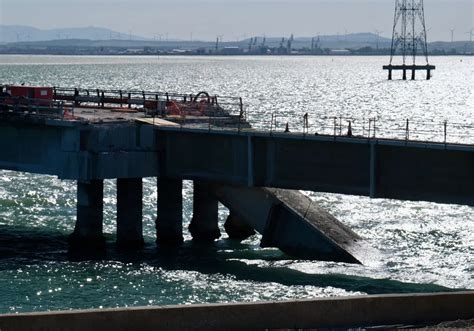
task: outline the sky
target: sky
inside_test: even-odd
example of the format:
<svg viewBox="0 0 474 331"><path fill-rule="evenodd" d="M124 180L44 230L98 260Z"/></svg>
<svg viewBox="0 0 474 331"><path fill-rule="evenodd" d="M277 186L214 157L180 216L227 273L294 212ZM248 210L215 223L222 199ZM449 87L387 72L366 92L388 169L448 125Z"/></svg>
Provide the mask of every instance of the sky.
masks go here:
<svg viewBox="0 0 474 331"><path fill-rule="evenodd" d="M0 0L0 24L9 25L26 25L44 29L93 26L109 28L124 33L157 38L167 35L171 39L213 40L220 34L223 40L232 41L254 36L289 36L292 32L296 36L307 36L381 31L381 35L391 37L393 21L394 0L204 0ZM425 15L429 41L451 41L451 29L455 29L454 40L468 40L470 35L466 32L473 28L474 0L425 0Z"/></svg>

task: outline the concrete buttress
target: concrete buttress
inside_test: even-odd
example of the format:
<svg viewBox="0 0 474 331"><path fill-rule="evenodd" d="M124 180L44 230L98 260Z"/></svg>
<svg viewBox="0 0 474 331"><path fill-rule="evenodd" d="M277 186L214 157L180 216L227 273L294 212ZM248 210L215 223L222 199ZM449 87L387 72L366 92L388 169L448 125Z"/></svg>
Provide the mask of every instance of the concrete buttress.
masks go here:
<svg viewBox="0 0 474 331"><path fill-rule="evenodd" d="M289 255L300 258L352 263L361 263L362 254L366 253L366 248L361 238L349 228L340 222L333 216L321 208L309 198L298 191L281 189L265 188L251 188L240 186L219 185L217 184L212 186L215 195L230 211L262 235L261 247L277 247Z"/></svg>

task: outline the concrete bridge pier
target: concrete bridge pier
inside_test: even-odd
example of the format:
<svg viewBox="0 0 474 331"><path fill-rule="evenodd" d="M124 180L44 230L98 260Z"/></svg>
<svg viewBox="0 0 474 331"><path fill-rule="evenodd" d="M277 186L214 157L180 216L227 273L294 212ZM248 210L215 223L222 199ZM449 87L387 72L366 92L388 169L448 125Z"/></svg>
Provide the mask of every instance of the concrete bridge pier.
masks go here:
<svg viewBox="0 0 474 331"><path fill-rule="evenodd" d="M182 180L173 179L161 177L162 178L158 178L158 203L156 224L157 238L156 243L163 245L179 245L183 242L182 225L182 209L183 205L182 196Z"/></svg>
<svg viewBox="0 0 474 331"><path fill-rule="evenodd" d="M189 226L189 230L195 241L211 242L220 237L220 231L218 225L218 201L211 193L211 189L209 185L194 180L193 209L193 216Z"/></svg>
<svg viewBox="0 0 474 331"><path fill-rule="evenodd" d="M117 242L118 246L126 248L138 248L142 247L144 243L142 231L143 227L142 222L142 199L143 193L142 182L142 178L117 178Z"/></svg>
<svg viewBox="0 0 474 331"><path fill-rule="evenodd" d="M248 238L256 233L254 229L241 219L234 213L230 212L228 216L224 225L225 230L231 240L232 239L241 241Z"/></svg>
<svg viewBox="0 0 474 331"><path fill-rule="evenodd" d="M103 235L103 180L92 180L88 181L77 181L77 217L74 231L69 238L69 241L72 246L79 246L85 249L91 249L105 246L105 238Z"/></svg>

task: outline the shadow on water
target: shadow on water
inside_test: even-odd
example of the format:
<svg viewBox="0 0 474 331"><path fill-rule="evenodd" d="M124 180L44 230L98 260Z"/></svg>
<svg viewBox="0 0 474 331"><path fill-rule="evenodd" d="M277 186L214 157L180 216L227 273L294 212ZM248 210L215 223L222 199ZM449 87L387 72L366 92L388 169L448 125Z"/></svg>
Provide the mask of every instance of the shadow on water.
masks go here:
<svg viewBox="0 0 474 331"><path fill-rule="evenodd" d="M334 274L309 274L283 266L260 266L239 261L239 252L241 259L255 258L261 251L257 251L249 254L248 250L254 247L241 247L242 251L233 253L231 260L217 250L215 246L203 246L187 242L179 249L158 249L157 258L146 262L155 266L170 270L185 270L196 271L206 274L213 274L217 273L230 275L240 280L266 283L273 282L288 286L302 286L331 287L344 289L348 291L358 291L370 294L401 293L428 292L446 292L454 290L434 284L422 284L406 283L388 279L377 279L350 275ZM268 260L264 253L258 259L268 261L280 260L274 255L270 255ZM280 255L282 260L289 259L277 250L273 254Z"/></svg>
<svg viewBox="0 0 474 331"><path fill-rule="evenodd" d="M256 250L255 246L238 243L227 239L221 240L211 245L200 244L189 241L178 247L158 247L152 242L148 242L142 250L128 250L118 249L114 242L113 236L108 236L105 251L100 252L95 256L86 255L82 257L76 254L72 257L68 250L68 236L61 233L34 228L4 226L0 226L0 270L12 269L27 264L38 264L55 261L60 262L72 262L102 259L106 261L116 261L135 264L139 269L144 264L170 271L195 271L205 274L213 274L230 275L239 280L265 283L273 282L288 286L308 286L340 288L349 291L358 291L372 294L427 292L438 292L459 291L434 284L422 284L406 283L388 279L378 279L350 275L336 274L309 274L282 266L265 266L249 264L241 260L257 260L269 262L280 261L286 261L290 259L278 250Z"/></svg>

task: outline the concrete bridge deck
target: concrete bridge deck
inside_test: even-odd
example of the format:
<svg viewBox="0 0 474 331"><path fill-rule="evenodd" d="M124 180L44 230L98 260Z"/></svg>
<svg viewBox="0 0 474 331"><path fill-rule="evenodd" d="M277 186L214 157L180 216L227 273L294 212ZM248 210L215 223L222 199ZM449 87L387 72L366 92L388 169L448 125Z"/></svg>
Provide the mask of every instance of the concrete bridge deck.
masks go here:
<svg viewBox="0 0 474 331"><path fill-rule="evenodd" d="M306 203L300 193L286 193L284 189L317 191L370 196L374 198L390 198L474 205L474 145L465 145L335 136L274 133L253 130L215 130L182 126L153 125L141 122L122 120L109 120L101 122L73 121L33 117L5 116L0 122L0 169L4 169L54 175L60 178L77 181L77 221L70 243L82 247L85 242L94 249L102 247L103 179L117 179L117 241L123 245L140 246L142 242L142 177L158 177L157 242L165 244L182 242L182 180L194 180L193 220L189 229L195 239L213 240L219 237L217 210L218 200L225 204L239 221L259 231L263 236L262 245L276 246L294 256L357 263L362 262L356 253L361 250L358 236L329 215ZM239 212L249 206L259 209L251 213ZM265 191L264 188L283 189L279 191ZM259 203L249 200L253 196Z"/></svg>
<svg viewBox="0 0 474 331"><path fill-rule="evenodd" d="M474 205L474 145L451 144L351 137L259 132L212 131L163 127L157 129L159 149L162 153L160 160L160 172L166 176L187 179L223 182L231 184L304 190L369 196L373 198L390 198L406 200L422 200L435 202Z"/></svg>
<svg viewBox="0 0 474 331"><path fill-rule="evenodd" d="M468 145L354 137L266 132L254 130L215 130L181 127L154 126L127 122L112 122L93 124L52 120L39 122L20 121L0 122L0 169L4 169L54 175L62 179L87 180L120 178L164 177L215 182L253 187L272 187L369 196L373 198L390 198L406 200L423 200L444 203L474 205L474 145Z"/></svg>

